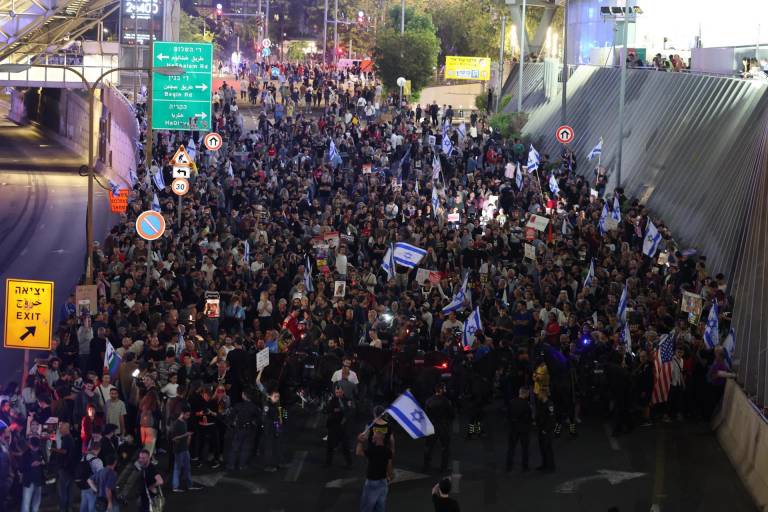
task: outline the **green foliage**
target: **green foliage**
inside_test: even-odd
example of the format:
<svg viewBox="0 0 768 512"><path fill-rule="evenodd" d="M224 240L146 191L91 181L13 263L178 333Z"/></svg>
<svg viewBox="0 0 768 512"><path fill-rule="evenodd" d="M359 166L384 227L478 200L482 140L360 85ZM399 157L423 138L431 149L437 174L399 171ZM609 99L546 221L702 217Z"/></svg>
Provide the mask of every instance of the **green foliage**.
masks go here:
<svg viewBox="0 0 768 512"><path fill-rule="evenodd" d="M427 31L433 33L437 32L431 15L427 13L418 13L414 7L407 6L405 10L405 31ZM400 28L401 7L398 5L389 8L388 17L390 26L399 32Z"/></svg>
<svg viewBox="0 0 768 512"><path fill-rule="evenodd" d="M291 61L300 61L304 60L306 56L304 52L304 43L296 41L290 44L287 49L286 54L287 58Z"/></svg>
<svg viewBox="0 0 768 512"><path fill-rule="evenodd" d="M183 42L212 42L214 38L214 34L211 30L204 29L204 22L203 18L189 15L183 10L181 10L180 15L179 40ZM205 31L205 36L203 35Z"/></svg>
<svg viewBox="0 0 768 512"><path fill-rule="evenodd" d="M407 30L403 36L392 28L387 28L379 31L374 50L374 59L376 63L384 84L390 91L397 89L396 80L400 75L411 81L412 91L416 93L426 86L433 74L433 69L437 63L437 56L439 49L439 43L435 34L424 30Z"/></svg>
<svg viewBox="0 0 768 512"><path fill-rule="evenodd" d="M487 94L485 93L481 93L475 97L475 106L478 110L482 111L486 111L487 109Z"/></svg>
<svg viewBox="0 0 768 512"><path fill-rule="evenodd" d="M443 0L430 3L428 9L437 28L437 33L441 43L441 64L446 55L455 55L484 57L498 55L500 28L500 23L496 18L495 12L498 8L493 0Z"/></svg>
<svg viewBox="0 0 768 512"><path fill-rule="evenodd" d="M525 113L508 113L498 112L500 113L493 114L489 120L489 122L494 131L501 134L505 138L514 138L519 137L526 122L529 116Z"/></svg>
<svg viewBox="0 0 768 512"><path fill-rule="evenodd" d="M499 110L503 111L505 108L510 102L512 98L512 96L511 95L507 95L502 97Z"/></svg>

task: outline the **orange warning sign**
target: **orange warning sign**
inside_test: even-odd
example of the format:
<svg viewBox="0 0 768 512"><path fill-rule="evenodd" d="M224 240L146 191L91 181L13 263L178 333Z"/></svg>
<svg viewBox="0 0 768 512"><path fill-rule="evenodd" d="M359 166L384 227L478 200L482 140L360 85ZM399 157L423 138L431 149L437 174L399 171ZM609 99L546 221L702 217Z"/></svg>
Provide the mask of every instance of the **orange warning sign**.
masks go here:
<svg viewBox="0 0 768 512"><path fill-rule="evenodd" d="M171 160L171 165L179 167L190 167L192 164L192 160L189 155L184 146L182 144L178 149L174 155Z"/></svg>
<svg viewBox="0 0 768 512"><path fill-rule="evenodd" d="M124 189L120 189L118 195L114 195L112 191L109 191L110 210L114 213L124 213L127 211L128 203L129 190Z"/></svg>

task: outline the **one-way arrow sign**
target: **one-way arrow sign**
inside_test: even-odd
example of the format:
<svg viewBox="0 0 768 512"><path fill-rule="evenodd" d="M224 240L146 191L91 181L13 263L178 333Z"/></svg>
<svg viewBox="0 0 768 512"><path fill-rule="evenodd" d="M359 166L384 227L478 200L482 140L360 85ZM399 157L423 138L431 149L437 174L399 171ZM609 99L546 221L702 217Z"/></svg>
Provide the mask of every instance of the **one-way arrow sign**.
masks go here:
<svg viewBox="0 0 768 512"><path fill-rule="evenodd" d="M575 493L580 485L587 482L595 480L606 479L612 486L628 480L639 478L645 476L645 473L635 472L627 472L607 470L598 470L596 475L588 476L575 479L565 482L556 488L556 493Z"/></svg>
<svg viewBox="0 0 768 512"><path fill-rule="evenodd" d="M26 326L26 331L21 335L19 339L22 341L26 338L31 335L34 336L36 331L36 326Z"/></svg>

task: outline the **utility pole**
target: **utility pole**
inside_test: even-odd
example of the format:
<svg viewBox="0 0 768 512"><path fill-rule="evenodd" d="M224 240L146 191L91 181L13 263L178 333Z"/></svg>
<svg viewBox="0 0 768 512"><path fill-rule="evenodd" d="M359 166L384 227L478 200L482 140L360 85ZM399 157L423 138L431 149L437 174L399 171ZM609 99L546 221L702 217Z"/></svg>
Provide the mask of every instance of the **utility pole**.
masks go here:
<svg viewBox="0 0 768 512"><path fill-rule="evenodd" d="M506 30L506 16L502 16L501 25L500 45L498 79L498 85L496 105L496 112L499 112L502 94L503 81L504 61L505 36Z"/></svg>
<svg viewBox="0 0 768 512"><path fill-rule="evenodd" d="M323 37L323 64L327 64L327 36L328 14L328 0L324 0L324 14Z"/></svg>
<svg viewBox="0 0 768 512"><path fill-rule="evenodd" d="M149 55L148 72L147 116L147 130L145 150L145 172L149 174L153 159L153 142L152 119L152 100L153 68L153 56L154 24L152 18L150 17ZM146 286L150 287L151 279L152 257L152 241L147 241ZM150 187L153 187L152 180L150 180ZM161 168L158 172L162 172Z"/></svg>
<svg viewBox="0 0 768 512"><path fill-rule="evenodd" d="M401 0L401 21L400 19L401 25L401 36L405 35L404 34L405 22L405 0Z"/></svg>
<svg viewBox="0 0 768 512"><path fill-rule="evenodd" d="M334 45L333 52L334 56L333 61L336 65L338 61L338 0L334 0Z"/></svg>
<svg viewBox="0 0 768 512"><path fill-rule="evenodd" d="M561 121L562 126L567 124L567 107L566 103L567 99L567 82L569 77L568 62L568 47L567 45L568 41L567 37L568 31L568 0L565 0L564 7L564 21L563 44L563 60L562 83Z"/></svg>
<svg viewBox="0 0 768 512"><path fill-rule="evenodd" d="M624 126L625 97L626 95L626 79L627 67L626 63L628 54L627 50L628 40L629 12L629 0L626 0L623 16L623 20L622 49L620 67L621 65L620 78L619 105L619 140L617 164L617 174L616 187L621 187Z"/></svg>
<svg viewBox="0 0 768 512"><path fill-rule="evenodd" d="M517 110L518 114L522 112L523 93L523 76L524 70L525 50L526 18L526 0L523 0L522 5L520 35L520 58L519 65Z"/></svg>
<svg viewBox="0 0 768 512"><path fill-rule="evenodd" d="M265 38L269 38L270 7L270 0L266 0L265 14L264 23L264 29L265 31L264 36Z"/></svg>
<svg viewBox="0 0 768 512"><path fill-rule="evenodd" d="M262 0L258 0L257 6L258 16L260 18L260 22L258 30L259 45L264 38L263 34L264 26L265 21L263 17L262 6Z"/></svg>

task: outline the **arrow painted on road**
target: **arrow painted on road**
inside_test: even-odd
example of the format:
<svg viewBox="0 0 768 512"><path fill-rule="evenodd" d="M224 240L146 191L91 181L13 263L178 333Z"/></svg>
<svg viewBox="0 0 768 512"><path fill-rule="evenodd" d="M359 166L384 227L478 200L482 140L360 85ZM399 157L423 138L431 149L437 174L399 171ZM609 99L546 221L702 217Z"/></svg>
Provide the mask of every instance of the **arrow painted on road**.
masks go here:
<svg viewBox="0 0 768 512"><path fill-rule="evenodd" d="M29 336L32 335L34 336L36 331L36 326L27 326L26 328L26 332L20 336L20 340L22 341Z"/></svg>
<svg viewBox="0 0 768 512"><path fill-rule="evenodd" d="M246 489L252 494L256 495L263 494L267 494L267 490L264 488L252 482L242 479L227 477L224 471L207 475L199 475L194 478L195 482L199 483L206 487L214 487L218 484L221 483L237 485Z"/></svg>
<svg viewBox="0 0 768 512"><path fill-rule="evenodd" d="M157 55L157 59L161 61L162 61L169 58L170 57L161 53Z"/></svg>
<svg viewBox="0 0 768 512"><path fill-rule="evenodd" d="M204 91L208 89L208 86L204 84L200 84L202 85L197 85L193 87L200 89L202 91Z"/></svg>
<svg viewBox="0 0 768 512"><path fill-rule="evenodd" d="M414 472L402 469L394 469L393 474L392 484L407 481L427 478L429 475ZM333 480L327 483L325 487L328 488L341 488L345 486L362 480L362 478L345 478Z"/></svg>
<svg viewBox="0 0 768 512"><path fill-rule="evenodd" d="M638 478L645 476L645 473L635 472L627 472L607 470L598 470L596 475L588 476L579 478L565 482L556 488L556 493L575 493L579 486L587 482L596 480L605 479L612 485L616 485L625 481Z"/></svg>

